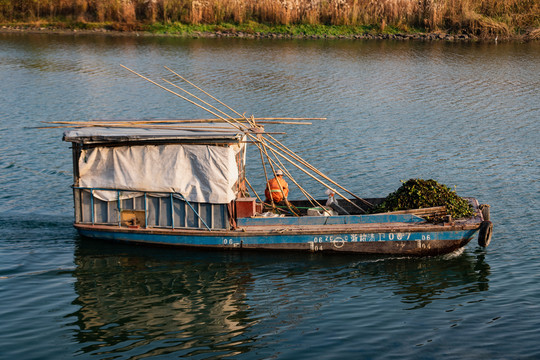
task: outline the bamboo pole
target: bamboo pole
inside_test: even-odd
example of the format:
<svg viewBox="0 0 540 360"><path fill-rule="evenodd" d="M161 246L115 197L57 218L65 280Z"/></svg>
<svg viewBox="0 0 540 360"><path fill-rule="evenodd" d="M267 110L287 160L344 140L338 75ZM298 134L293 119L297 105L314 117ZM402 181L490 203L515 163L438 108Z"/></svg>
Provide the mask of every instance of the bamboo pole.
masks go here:
<svg viewBox="0 0 540 360"><path fill-rule="evenodd" d="M275 177L277 177L272 162L272 160L268 154L265 146L261 147L260 144L264 145L264 139L261 134L256 137L259 141L254 143L258 147L260 151L264 174L265 174L266 183L265 188L268 187L268 179L264 159L262 155L264 149L265 154L268 160ZM281 165L280 169L284 170L290 180L294 182L304 194L308 200L308 201L312 202L309 198L310 195L298 184L286 169L276 156L275 153L274 155ZM292 206L289 202L287 198L285 198L286 204L292 214L299 216L292 208ZM272 195L270 199L273 209L276 209ZM280 183L278 181L278 186L280 187L280 191L284 194L283 189ZM255 191L248 181L248 184L258 197ZM274 150L270 149L272 152Z"/></svg>
<svg viewBox="0 0 540 360"><path fill-rule="evenodd" d="M274 124L293 125L312 125L312 123L310 122L306 122L288 121L266 121L262 120L264 121L257 121L257 124ZM256 120L254 117L253 120Z"/></svg>
<svg viewBox="0 0 540 360"><path fill-rule="evenodd" d="M289 155L294 157L298 161L304 164L303 165L307 167L328 181L330 181L333 185L337 186L350 194L367 205L373 208L373 205L340 185L314 167L295 153L290 150L276 139L271 136L271 138L289 152ZM238 112L210 95L200 88L185 79L181 76L170 69L166 67L164 67L185 81L189 83L226 107L237 114L239 114ZM183 89L164 79L163 80L176 87L184 91L199 100L210 106L212 105L205 102L194 95ZM216 108L212 106L214 110ZM228 115L222 112L226 116ZM216 109L217 110L221 112L220 110ZM254 123L251 125L255 125Z"/></svg>
<svg viewBox="0 0 540 360"><path fill-rule="evenodd" d="M265 203L264 202L260 197L248 180L246 176L245 178L244 178L246 182L250 188L252 190L254 194L261 203Z"/></svg>
<svg viewBox="0 0 540 360"><path fill-rule="evenodd" d="M264 161L263 152L261 147L257 145L259 147L262 165L263 166L263 170L265 177L265 190L268 186L268 184L269 180L267 175L266 166ZM271 206L272 204L272 209L275 209L276 207L274 203L273 198L274 197L270 196ZM268 189L269 191L271 190L269 189Z"/></svg>
<svg viewBox="0 0 540 360"><path fill-rule="evenodd" d="M370 207L374 207L371 203L360 197L351 192L327 176L309 163L276 139L273 136L269 135L270 138L274 140L274 144L271 140L270 142L275 146L282 147L282 151L283 150L298 161L302 163L302 164L318 174L320 176L329 181L334 185L337 186ZM277 143L279 145L274 145Z"/></svg>
<svg viewBox="0 0 540 360"><path fill-rule="evenodd" d="M325 117L263 117L261 118L256 118L254 119L258 121L261 120L290 120L297 121L306 120L310 121L315 120L327 120L327 118Z"/></svg>
<svg viewBox="0 0 540 360"><path fill-rule="evenodd" d="M317 205L322 207L322 205L312 196L294 179L290 173L279 159L275 153L274 149L269 148L272 153L281 166L279 168L284 171L287 176L300 190L311 204L313 205L312 199ZM264 160L262 156L263 149L260 145L264 140L264 138L258 142L254 142L259 149L261 153L261 160L263 164L263 169L265 174L266 182L266 187L268 183L268 178L266 174L266 170L264 164ZM296 215L296 214L291 208L292 205L287 201L286 203L292 213ZM266 156L270 164L272 161L265 149ZM273 198L271 198L272 207L275 208L275 206L273 202ZM280 184L279 184L281 192L284 192ZM256 191L248 183L254 192ZM274 171L273 166L272 169Z"/></svg>
<svg viewBox="0 0 540 360"><path fill-rule="evenodd" d="M230 119L234 119L233 117L224 112L212 105L193 94L186 90L167 80L162 78L162 80L179 89L183 91L204 104L218 111L225 116ZM252 128L257 126L251 115L251 119L247 118L244 113L243 115L242 113L243 120L248 122ZM210 95L205 92L208 96L210 96L224 106L236 113L240 114L227 105ZM178 76L181 76L176 73L174 73ZM202 92L203 90L199 88Z"/></svg>
<svg viewBox="0 0 540 360"><path fill-rule="evenodd" d="M163 78L162 79L162 80L171 85L183 91L194 98L198 100L204 104L219 112L228 118L233 118L233 117L219 109L205 101L193 94L177 85Z"/></svg>
<svg viewBox="0 0 540 360"><path fill-rule="evenodd" d="M337 194L345 200L364 213L365 213L365 210L360 207L342 194L338 191L322 181L312 174L297 164L279 151L279 149L274 149L279 156L280 156L315 180L330 190ZM267 148L271 149L273 148L266 143L262 142L259 139L259 143L260 143L264 146L269 147ZM248 134L246 135L250 136L252 135ZM259 146L258 143L257 146Z"/></svg>
<svg viewBox="0 0 540 360"><path fill-rule="evenodd" d="M27 127L30 129L43 129L66 128L81 128L96 127L119 128L142 128L144 129L153 128L171 130L186 130L200 132L206 132L210 131L220 133L231 133L234 129L224 127L220 128L194 127L180 127L172 125L168 126L158 127L154 126L128 125L102 124L101 125L94 124L90 125L83 125L71 126L67 125L53 126ZM262 134L287 134L284 132L262 132ZM248 130L238 130L241 132L250 131Z"/></svg>
<svg viewBox="0 0 540 360"><path fill-rule="evenodd" d="M366 211L360 207L342 194L338 191L322 181L315 176L304 169L286 156L281 153L278 149L273 149L277 154L282 157L290 163L327 188L340 196L345 200L364 213ZM272 150L271 146L257 138L260 141L255 145L258 146L261 152L261 160L262 158L262 150L259 144L267 147ZM263 166L265 172L265 176L268 182L266 175L266 170ZM253 137L252 135L248 134L246 135ZM272 203L273 205L273 199L271 199ZM271 160L267 155L270 162ZM264 166L264 161L263 164Z"/></svg>
<svg viewBox="0 0 540 360"><path fill-rule="evenodd" d="M317 206L323 206L318 203L316 199L300 185L284 167L282 163L276 155L274 154L277 160L283 168L284 169L282 169L289 179L296 185L306 198L311 204L312 206L316 206L315 204L317 204Z"/></svg>
<svg viewBox="0 0 540 360"><path fill-rule="evenodd" d="M248 122L249 124L250 122L251 127L256 128L260 127L261 126L257 124L255 120L253 115L250 115L252 116L248 118L244 116ZM244 112L243 116L245 114Z"/></svg>
<svg viewBox="0 0 540 360"><path fill-rule="evenodd" d="M120 66L131 72L136 75L161 88L166 91L171 93L200 108L223 120L225 120L223 117L210 110L199 104L172 90L165 87L165 86L161 85L150 79L121 64L120 65ZM239 126L237 129L240 130Z"/></svg>
<svg viewBox="0 0 540 360"><path fill-rule="evenodd" d="M287 151L288 151L291 156L295 157L297 161L300 161L303 165L307 167L336 186L347 192L367 205L373 208L373 205L365 200L346 189L314 167L295 153L293 152L280 142L276 139L274 137L270 136L273 140L283 147ZM237 111L231 108L227 105L216 99L202 90L198 86L197 88L231 110L236 113L239 114ZM167 81L167 80L163 79L172 85L177 87L182 90L198 99L199 100L205 102L192 94L177 86ZM178 74L171 70L166 68L184 80L187 81L187 80L182 77ZM252 125L256 125L255 124L254 120ZM188 83L195 85L188 81ZM222 112L225 116L226 114ZM253 115L252 118L253 121Z"/></svg>
<svg viewBox="0 0 540 360"><path fill-rule="evenodd" d="M106 120L71 121L41 121L41 123L52 124L63 124L67 125L74 124L80 125L91 124L126 123L135 124L149 124L188 123L208 123L225 122L220 118L215 118L213 119L178 119L174 120L170 119L136 120L130 119L114 120L116 119ZM276 121L269 118L256 118L252 117L251 119L261 124L274 124L297 125L312 125L312 122L295 121L298 120L315 120L311 118L275 118L281 120L288 120L286 121ZM234 118L235 121L244 122L250 122L242 118ZM288 121L290 120L296 120L294 121Z"/></svg>
<svg viewBox="0 0 540 360"><path fill-rule="evenodd" d="M253 127L257 126L256 125L255 121L253 120L253 116L251 116L252 120L251 122L247 117L246 119L245 113L241 114L210 94L191 82L184 78L180 75L169 68L165 66L166 69L170 71L181 79L187 82L205 94L219 103L232 111L243 118L244 119Z"/></svg>
<svg viewBox="0 0 540 360"><path fill-rule="evenodd" d="M244 130L252 130L248 128L243 124L231 118L231 120L235 121L238 125L237 125L209 109L193 101L178 93L163 86L148 78L121 64L120 66L151 83L169 92L202 109L206 111L228 123L240 131L251 137L256 140L257 139Z"/></svg>
<svg viewBox="0 0 540 360"><path fill-rule="evenodd" d="M278 181L276 181L278 184L280 190L284 198L285 203L293 215L298 216L299 216L292 208L283 190L282 184ZM270 166L275 178L277 179L277 175L271 159L269 155L268 156L267 147L263 147L265 155L267 158ZM270 193L272 202L273 202L273 197ZM271 189L269 189L269 192L271 192Z"/></svg>
<svg viewBox="0 0 540 360"><path fill-rule="evenodd" d="M120 66L131 72L136 75L161 88L181 98L210 113L228 123L232 126L243 132L257 142L257 138L243 130L250 130L246 126L238 121L233 120L239 125L237 125L232 122L199 104L163 86L148 78L121 64Z"/></svg>
<svg viewBox="0 0 540 360"><path fill-rule="evenodd" d="M112 123L107 123L93 124L91 123L86 125L81 125L87 127L107 127L130 128L141 128L164 129L200 129L208 131L213 131L216 129L221 130L225 130L229 132L237 130L227 126L214 126L210 127L206 126L186 125L164 124L148 124Z"/></svg>
<svg viewBox="0 0 540 360"><path fill-rule="evenodd" d="M257 138L272 152L272 153L280 165L280 169L285 172L285 173L290 180L297 186L304 195L309 202L313 205L313 203L310 198L310 197L317 203L318 203L303 187L299 185L290 173L279 159L276 154L274 150L267 145L265 139L261 136ZM269 160L271 160L270 157Z"/></svg>
<svg viewBox="0 0 540 360"><path fill-rule="evenodd" d="M191 103L222 119L230 124L234 126L239 130L241 130L241 126L245 126L242 124L239 126L234 125L233 123L201 105L173 91L138 73L120 64L122 67L140 77L161 88ZM366 211L357 205L344 196L338 191L322 181L309 172L298 165L280 152L278 151L277 153L286 160L299 169L332 191L337 194L357 208L364 212ZM254 140L258 140L254 136L247 132L243 132L248 136Z"/></svg>
<svg viewBox="0 0 540 360"><path fill-rule="evenodd" d="M113 121L129 121L138 122L136 121L149 122L211 122L222 121L222 118L207 118L203 119L99 119L87 120L90 121L104 121L108 122ZM322 120L326 120L326 118L316 118L294 117L254 117L253 119L257 121L274 121L278 120L295 121L307 121ZM245 121L245 116L240 118L234 118L234 120ZM45 121L52 123L57 121Z"/></svg>
<svg viewBox="0 0 540 360"><path fill-rule="evenodd" d="M166 66L163 67L168 70L180 78L196 88L208 96L235 113L236 114L247 120L247 119L244 114L241 114L232 108L213 96L207 92L191 82L186 79L171 69ZM291 120L298 120L302 119L302 120L306 119L313 120L326 120L326 118L291 118ZM281 118L268 118L264 120L275 120L275 119L279 120ZM252 120L255 120L253 116L252 115ZM168 82L168 81L164 79L164 80ZM175 85L173 84L173 86L177 86Z"/></svg>
<svg viewBox="0 0 540 360"><path fill-rule="evenodd" d="M365 210L360 207L342 194L338 191L315 176L297 164L286 156L282 154L279 152L277 152L280 156L296 167L315 180L327 188L340 196L345 200L350 203L361 211L365 213Z"/></svg>
<svg viewBox="0 0 540 360"><path fill-rule="evenodd" d="M165 66L164 65L165 68L174 74L178 77L196 88L208 96L235 113L239 116L243 118L245 118L246 117L242 114L241 114L222 102L199 87L186 79L174 71L169 68Z"/></svg>
<svg viewBox="0 0 540 360"><path fill-rule="evenodd" d="M234 118L191 93L174 84L166 79L161 79L166 82L185 92L196 99L200 101L231 119ZM269 162L270 166L275 178L277 178L274 167L265 147L259 147L265 175L267 185L268 187L268 178L265 165L264 166L263 149ZM176 75L189 83L223 105L237 114L240 115L239 113L206 92L185 79L178 74L166 67L164 67ZM290 203L288 201L285 196L285 202L289 209L294 215L298 216L291 207ZM243 115L242 115L252 126L256 126L255 121L251 122ZM284 194L282 186L278 181L278 185L282 194ZM272 203L272 207L275 208L275 206L272 195L270 199ZM258 137L261 136L259 131ZM199 105L202 109L203 107ZM182 98L187 99L181 96ZM195 104L194 102L190 101L191 102Z"/></svg>
<svg viewBox="0 0 540 360"><path fill-rule="evenodd" d="M322 205L306 190L294 179L290 173L286 168L274 151L274 150L270 149L276 160L280 164L280 168L284 171L287 176L300 190L304 195L308 201L313 205L311 206L317 206L322 207Z"/></svg>

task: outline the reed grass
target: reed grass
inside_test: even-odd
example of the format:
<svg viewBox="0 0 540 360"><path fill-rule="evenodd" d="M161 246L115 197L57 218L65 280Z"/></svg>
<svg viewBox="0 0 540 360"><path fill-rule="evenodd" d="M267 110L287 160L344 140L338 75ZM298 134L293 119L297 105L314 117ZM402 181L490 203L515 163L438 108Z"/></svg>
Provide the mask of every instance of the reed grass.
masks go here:
<svg viewBox="0 0 540 360"><path fill-rule="evenodd" d="M108 23L117 30L134 30L146 27L151 29L153 24L159 24L163 27L179 24L196 26L230 24L235 28L239 26L247 29L264 26L303 26L312 31L323 25L326 32L333 26L350 27L355 30L369 28L383 32L388 28L407 32L414 28L429 31L467 32L478 36L508 36L513 34L532 33L540 28L540 1L536 0L0 0L0 21L6 23L34 21L77 24L94 23Z"/></svg>

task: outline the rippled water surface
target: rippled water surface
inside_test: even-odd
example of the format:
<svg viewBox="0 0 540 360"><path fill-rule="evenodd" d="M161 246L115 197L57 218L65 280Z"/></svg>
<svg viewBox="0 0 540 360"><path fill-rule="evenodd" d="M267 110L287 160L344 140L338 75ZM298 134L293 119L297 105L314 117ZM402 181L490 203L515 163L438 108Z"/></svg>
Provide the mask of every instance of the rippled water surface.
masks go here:
<svg viewBox="0 0 540 360"><path fill-rule="evenodd" d="M0 324L0 359L90 358L95 359L192 358L461 358L540 358L540 268L538 219L539 205L540 43L493 43L469 44L375 41L291 41L0 34ZM210 252L142 248L80 239L72 227L71 154L68 144L61 141L63 129L38 130L43 121L64 120L208 117L205 113L123 70L121 63L155 79L178 80L161 66L167 65L247 115L329 117L310 126L275 126L266 128L287 134L279 137L323 171L364 197L383 196L399 187L399 181L414 177L433 178L491 205L495 234L487 250L472 242L459 254L421 259L305 254ZM263 189L262 170L256 161L249 164L248 175L255 187ZM299 174L298 178L312 193L325 197L319 185Z"/></svg>

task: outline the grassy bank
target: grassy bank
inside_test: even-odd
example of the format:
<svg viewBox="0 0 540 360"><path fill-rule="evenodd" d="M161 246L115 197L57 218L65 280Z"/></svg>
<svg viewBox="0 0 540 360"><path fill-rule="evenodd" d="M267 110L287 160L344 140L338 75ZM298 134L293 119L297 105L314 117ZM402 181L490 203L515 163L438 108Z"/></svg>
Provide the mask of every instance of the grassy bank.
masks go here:
<svg viewBox="0 0 540 360"><path fill-rule="evenodd" d="M103 29L122 31L143 31L183 35L221 33L255 35L274 34L288 36L323 36L352 37L356 35L433 33L466 34L476 37L492 37L507 38L523 36L530 38L540 38L540 2L536 0L301 0L74 0L0 0L0 23L6 27L31 26L45 28L90 30Z"/></svg>

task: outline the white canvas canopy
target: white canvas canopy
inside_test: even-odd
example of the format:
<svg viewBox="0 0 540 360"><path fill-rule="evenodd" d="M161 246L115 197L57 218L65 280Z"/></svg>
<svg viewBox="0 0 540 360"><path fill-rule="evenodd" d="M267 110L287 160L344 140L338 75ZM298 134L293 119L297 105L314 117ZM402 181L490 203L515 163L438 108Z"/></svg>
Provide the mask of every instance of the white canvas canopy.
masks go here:
<svg viewBox="0 0 540 360"><path fill-rule="evenodd" d="M168 143L164 144L143 144L145 138L137 134L137 144L95 146L81 149L78 161L79 187L120 189L130 191L142 191L179 193L189 201L205 203L225 204L236 198L235 185L239 177L239 173L236 156L243 146L240 142L219 145L203 143L199 144ZM77 129L77 134L68 132L63 136L66 141L81 142L90 138L88 132L81 136L81 131ZM96 191L94 195L106 201L116 200L118 193L109 191ZM118 132L117 128L111 133L104 134L103 129L99 129L101 140L111 141L115 140L111 135ZM124 131L121 143L129 141ZM97 134L94 131L91 140L95 144ZM231 134L219 134L219 137L231 138ZM149 135L155 141L156 133ZM167 139L171 139L170 132Z"/></svg>

